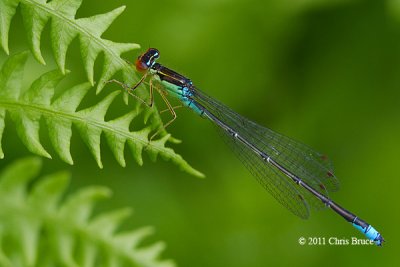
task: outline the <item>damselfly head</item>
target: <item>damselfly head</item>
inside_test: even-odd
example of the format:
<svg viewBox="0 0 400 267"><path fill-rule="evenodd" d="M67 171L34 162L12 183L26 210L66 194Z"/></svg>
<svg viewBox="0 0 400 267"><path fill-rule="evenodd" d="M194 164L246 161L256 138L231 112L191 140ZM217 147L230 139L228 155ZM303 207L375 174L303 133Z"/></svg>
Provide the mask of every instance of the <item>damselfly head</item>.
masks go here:
<svg viewBox="0 0 400 267"><path fill-rule="evenodd" d="M153 48L149 48L146 52L139 56L135 63L135 64L137 71L141 72L145 72L146 71L153 66L156 61L159 57L159 52L157 49Z"/></svg>

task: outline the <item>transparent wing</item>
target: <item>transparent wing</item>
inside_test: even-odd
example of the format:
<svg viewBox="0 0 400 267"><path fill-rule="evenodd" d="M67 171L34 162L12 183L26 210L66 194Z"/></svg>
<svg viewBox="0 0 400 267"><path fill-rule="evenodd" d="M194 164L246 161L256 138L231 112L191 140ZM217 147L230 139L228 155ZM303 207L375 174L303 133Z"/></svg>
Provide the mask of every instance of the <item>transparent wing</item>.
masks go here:
<svg viewBox="0 0 400 267"><path fill-rule="evenodd" d="M294 183L291 183L284 175L276 169L272 168L255 153L241 142L234 138L225 131L219 128L218 131L224 140L230 147L245 166L257 180L276 200L296 215L304 219L309 218L309 206L299 191L300 187L296 188Z"/></svg>
<svg viewBox="0 0 400 267"><path fill-rule="evenodd" d="M236 132L273 159L279 164L306 182L316 190L328 197L328 192L330 192L338 190L339 182L333 173L332 164L325 156L313 150L307 146L259 125L241 116L222 104L196 89L193 93L193 99L205 107L208 111L212 113ZM298 216L302 217L303 212L294 212L298 207L299 203L285 203L277 193L281 194L284 190L285 195L292 194L292 200L302 203L306 202L311 207L318 209L324 208L326 206L314 196L302 187L298 187L284 175L277 171L261 159L250 149L236 141L228 135L224 139L233 139L227 142L236 153L235 153L252 173L267 189L278 201ZM270 189L275 186L276 190L268 189L265 185L266 183ZM281 180L287 183L279 182ZM287 186L288 183L291 187Z"/></svg>

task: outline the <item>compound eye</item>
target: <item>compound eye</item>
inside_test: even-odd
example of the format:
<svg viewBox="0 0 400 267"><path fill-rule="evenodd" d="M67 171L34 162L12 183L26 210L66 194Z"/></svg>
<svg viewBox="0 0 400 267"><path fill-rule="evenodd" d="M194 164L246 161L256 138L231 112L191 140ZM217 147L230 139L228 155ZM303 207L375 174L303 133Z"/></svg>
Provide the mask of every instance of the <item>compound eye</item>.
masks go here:
<svg viewBox="0 0 400 267"><path fill-rule="evenodd" d="M150 53L151 55L154 59L158 59L160 56L159 52L158 50L154 48L150 48L148 51L149 55Z"/></svg>
<svg viewBox="0 0 400 267"><path fill-rule="evenodd" d="M150 67L140 59L142 58L140 57L136 60L135 64L137 71L142 72L144 72Z"/></svg>

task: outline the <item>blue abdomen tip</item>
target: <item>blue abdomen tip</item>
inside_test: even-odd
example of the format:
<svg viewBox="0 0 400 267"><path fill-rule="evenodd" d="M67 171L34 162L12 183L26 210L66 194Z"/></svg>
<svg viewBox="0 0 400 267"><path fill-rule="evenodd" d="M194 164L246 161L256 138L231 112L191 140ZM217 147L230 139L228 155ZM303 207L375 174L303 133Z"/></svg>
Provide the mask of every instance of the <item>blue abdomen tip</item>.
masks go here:
<svg viewBox="0 0 400 267"><path fill-rule="evenodd" d="M384 241L383 237L380 234L375 228L370 225L367 226L369 227L364 228L358 225L353 223L352 225L366 236L368 239L373 240L376 245L381 246Z"/></svg>

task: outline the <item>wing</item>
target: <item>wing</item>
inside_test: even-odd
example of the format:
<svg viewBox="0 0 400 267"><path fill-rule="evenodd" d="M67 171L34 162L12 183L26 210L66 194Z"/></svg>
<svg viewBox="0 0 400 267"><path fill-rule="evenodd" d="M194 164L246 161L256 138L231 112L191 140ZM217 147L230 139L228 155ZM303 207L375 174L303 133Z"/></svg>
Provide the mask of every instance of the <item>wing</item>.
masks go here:
<svg viewBox="0 0 400 267"><path fill-rule="evenodd" d="M339 183L333 172L331 162L323 155L313 150L307 146L259 125L241 116L227 107L198 90L196 88L193 92L193 99L200 104L252 144L272 158L279 164L306 182L316 190L327 197L329 192L338 190ZM304 218L309 214L300 206L303 205L308 211L308 206L318 209L326 207L325 205L305 189L296 185L283 174L264 161L249 148L222 130L222 135L238 157L263 186L282 204L297 215ZM287 199L290 194L290 200Z"/></svg>
<svg viewBox="0 0 400 267"><path fill-rule="evenodd" d="M309 206L299 191L300 187L296 188L294 183L289 181L281 172L276 169L272 168L256 154L254 152L241 142L234 138L225 131L219 128L218 131L226 142L249 171L266 190L280 203L296 215L304 219L309 218Z"/></svg>

